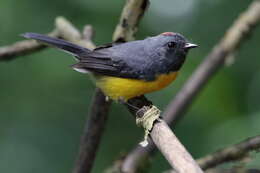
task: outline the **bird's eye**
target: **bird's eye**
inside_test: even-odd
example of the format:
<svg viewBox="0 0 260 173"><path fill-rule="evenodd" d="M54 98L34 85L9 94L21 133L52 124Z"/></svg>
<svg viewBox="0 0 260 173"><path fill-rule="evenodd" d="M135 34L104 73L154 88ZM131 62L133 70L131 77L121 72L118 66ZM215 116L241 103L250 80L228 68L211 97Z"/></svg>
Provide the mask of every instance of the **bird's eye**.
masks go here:
<svg viewBox="0 0 260 173"><path fill-rule="evenodd" d="M170 42L166 45L170 48L174 48L176 44L175 42Z"/></svg>

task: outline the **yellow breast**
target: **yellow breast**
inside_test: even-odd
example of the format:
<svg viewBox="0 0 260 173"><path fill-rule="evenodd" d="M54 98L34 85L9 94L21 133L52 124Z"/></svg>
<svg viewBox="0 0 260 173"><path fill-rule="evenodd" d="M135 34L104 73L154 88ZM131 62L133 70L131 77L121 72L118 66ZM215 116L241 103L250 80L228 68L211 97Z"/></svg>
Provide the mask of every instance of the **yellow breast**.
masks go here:
<svg viewBox="0 0 260 173"><path fill-rule="evenodd" d="M168 74L164 74L157 76L156 80L152 81L148 81L133 79L129 79L116 77L104 76L97 77L96 83L99 88L108 96L112 99L115 100L121 99L125 100L148 93L159 90L165 87L171 83L177 76L177 72L172 72Z"/></svg>

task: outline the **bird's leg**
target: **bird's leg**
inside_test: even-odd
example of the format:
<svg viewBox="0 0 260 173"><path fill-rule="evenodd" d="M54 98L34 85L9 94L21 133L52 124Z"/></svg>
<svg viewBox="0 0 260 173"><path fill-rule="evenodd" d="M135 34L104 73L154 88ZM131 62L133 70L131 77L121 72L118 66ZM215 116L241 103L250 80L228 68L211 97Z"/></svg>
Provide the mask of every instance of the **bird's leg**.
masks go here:
<svg viewBox="0 0 260 173"><path fill-rule="evenodd" d="M127 105L127 106L132 108L136 110L134 111L139 111L137 110L141 109L136 106L132 104L127 101L124 100L126 99L120 98L118 101L119 103Z"/></svg>
<svg viewBox="0 0 260 173"><path fill-rule="evenodd" d="M118 102L123 104L126 105L131 112L135 113L136 123L139 126L143 128L145 132L144 136L144 140L139 144L144 147L148 145L148 137L153 127L155 121L160 121L160 110L156 107L149 101L143 96L140 96L126 101L124 98L119 99Z"/></svg>

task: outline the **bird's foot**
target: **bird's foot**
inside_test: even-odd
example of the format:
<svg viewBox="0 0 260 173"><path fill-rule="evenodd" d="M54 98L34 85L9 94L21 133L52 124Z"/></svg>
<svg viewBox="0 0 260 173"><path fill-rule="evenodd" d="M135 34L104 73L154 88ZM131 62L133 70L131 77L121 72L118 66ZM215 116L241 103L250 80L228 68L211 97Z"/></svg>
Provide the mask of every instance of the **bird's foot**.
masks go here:
<svg viewBox="0 0 260 173"><path fill-rule="evenodd" d="M160 113L161 111L155 106L149 107L151 106L143 106L136 114L136 124L141 127L143 127L145 132L144 136L144 140L139 144L143 147L146 147L148 144L148 137L153 127L154 123L156 120L160 121Z"/></svg>
<svg viewBox="0 0 260 173"><path fill-rule="evenodd" d="M107 102L111 101L110 100L109 96L105 96L105 101Z"/></svg>

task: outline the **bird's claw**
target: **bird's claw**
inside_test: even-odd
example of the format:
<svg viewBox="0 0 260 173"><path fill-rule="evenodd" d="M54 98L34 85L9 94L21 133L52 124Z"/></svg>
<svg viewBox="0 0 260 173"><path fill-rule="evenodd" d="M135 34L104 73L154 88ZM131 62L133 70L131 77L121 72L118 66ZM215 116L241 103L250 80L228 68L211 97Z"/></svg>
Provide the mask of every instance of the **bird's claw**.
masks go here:
<svg viewBox="0 0 260 173"><path fill-rule="evenodd" d="M150 107L149 106L145 106L139 110L136 114L137 114L136 120L136 124L141 127L143 127L145 132L144 136L144 140L139 144L143 147L146 147L148 144L148 140L147 140L151 130L152 130L154 123L156 120L160 120L160 112L161 112L158 108L154 106ZM142 111L142 116L139 115L141 115L140 111L141 113Z"/></svg>

